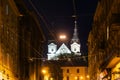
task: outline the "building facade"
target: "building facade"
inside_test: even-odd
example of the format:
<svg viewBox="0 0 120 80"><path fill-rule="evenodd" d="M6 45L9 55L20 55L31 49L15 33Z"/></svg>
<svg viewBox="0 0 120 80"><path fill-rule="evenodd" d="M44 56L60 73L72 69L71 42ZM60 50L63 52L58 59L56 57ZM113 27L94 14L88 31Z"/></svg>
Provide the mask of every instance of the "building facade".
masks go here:
<svg viewBox="0 0 120 80"><path fill-rule="evenodd" d="M94 17L92 29L90 32L88 40L88 52L89 70L90 80L119 80L120 76L120 64L119 66L120 60L120 27L120 8L119 10L120 5L120 1L118 0L100 0L98 3Z"/></svg>
<svg viewBox="0 0 120 80"><path fill-rule="evenodd" d="M81 50L80 47L81 49L80 41L78 37L77 26L77 21L73 22L75 23L73 36L69 45L67 45L64 43L62 43L58 48L58 45L56 43L52 42L48 45L48 55L47 53L48 61L48 67L49 67L51 72L49 74L53 73L52 74L52 75L49 76L47 80L50 80L48 79L53 80L89 80L88 69L87 65L87 61L85 60L84 62L83 57L83 56L80 51Z"/></svg>
<svg viewBox="0 0 120 80"><path fill-rule="evenodd" d="M18 61L19 56L18 53L19 55L18 49L19 49L18 45L19 47L18 36L18 18L20 15L20 14L13 0L9 1L11 0L0 0L0 80L19 80L19 76L18 78L19 72L19 59Z"/></svg>
<svg viewBox="0 0 120 80"><path fill-rule="evenodd" d="M69 67L61 67L63 74L63 79L61 80L89 80L88 69L88 67L82 66L84 67L80 66L77 67L73 66L74 67L67 66Z"/></svg>
<svg viewBox="0 0 120 80"><path fill-rule="evenodd" d="M21 0L20 1L14 0L0 0L0 80L38 80L41 78L39 72L41 64L41 63L40 59L39 61L33 58L41 57L39 58L43 57L41 56L43 52L43 43L45 39L44 35L42 31L41 26L35 13L31 12L25 5L25 3ZM39 33L39 37L37 36Z"/></svg>

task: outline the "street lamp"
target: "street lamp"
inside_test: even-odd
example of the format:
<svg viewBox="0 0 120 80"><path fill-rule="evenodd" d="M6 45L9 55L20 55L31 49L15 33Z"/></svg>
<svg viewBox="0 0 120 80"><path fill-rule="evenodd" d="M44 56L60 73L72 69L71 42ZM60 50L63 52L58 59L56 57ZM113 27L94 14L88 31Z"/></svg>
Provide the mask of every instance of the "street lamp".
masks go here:
<svg viewBox="0 0 120 80"><path fill-rule="evenodd" d="M83 76L81 76L80 79L81 80L83 79Z"/></svg>
<svg viewBox="0 0 120 80"><path fill-rule="evenodd" d="M90 76L89 75L85 76L87 77L87 80L89 80Z"/></svg>
<svg viewBox="0 0 120 80"><path fill-rule="evenodd" d="M43 75L43 80L49 80L50 75L49 72L49 68L47 67L43 67L42 71Z"/></svg>
<svg viewBox="0 0 120 80"><path fill-rule="evenodd" d="M46 74L47 72L44 68L42 71L43 74Z"/></svg>

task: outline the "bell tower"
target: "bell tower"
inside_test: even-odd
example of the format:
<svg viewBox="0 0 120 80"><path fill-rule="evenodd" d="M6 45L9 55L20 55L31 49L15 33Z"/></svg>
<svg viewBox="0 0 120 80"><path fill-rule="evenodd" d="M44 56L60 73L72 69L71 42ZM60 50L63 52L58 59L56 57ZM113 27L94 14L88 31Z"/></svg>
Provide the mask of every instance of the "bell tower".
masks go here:
<svg viewBox="0 0 120 80"><path fill-rule="evenodd" d="M77 25L77 17L76 12L75 1L73 0L73 4L74 14L72 17L74 18L74 31L73 36L71 40L71 50L74 54L75 52L75 55L81 55L80 50L80 46L81 48L79 38L78 38Z"/></svg>
<svg viewBox="0 0 120 80"><path fill-rule="evenodd" d="M77 21L76 20L74 21L75 25L73 36L73 38L71 40L71 51L76 54L79 55L81 55L80 50L80 46L81 48L79 38L78 39L77 27Z"/></svg>

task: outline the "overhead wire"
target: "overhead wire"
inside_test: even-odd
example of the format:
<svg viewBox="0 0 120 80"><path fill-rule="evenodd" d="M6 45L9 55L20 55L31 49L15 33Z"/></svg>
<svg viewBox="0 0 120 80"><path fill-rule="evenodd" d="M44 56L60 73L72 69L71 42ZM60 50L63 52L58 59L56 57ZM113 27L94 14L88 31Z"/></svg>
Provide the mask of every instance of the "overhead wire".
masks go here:
<svg viewBox="0 0 120 80"><path fill-rule="evenodd" d="M44 18L40 13L31 0L28 0L31 5L37 14L42 20L45 24L45 26L51 35L53 36L54 40L56 40L57 42L57 40L54 34L53 35L53 31L52 33L48 27L48 24L47 24L45 19Z"/></svg>
<svg viewBox="0 0 120 80"><path fill-rule="evenodd" d="M38 58L36 59L40 59L44 61L53 61L51 60L58 61L65 61L65 60L69 61L82 59L84 60L89 57L93 57L92 58L102 54L104 53L100 53L98 54L86 55L87 56L83 55L74 57L66 57L62 56L65 58L53 59L49 60L46 58ZM59 56L58 55L58 57L59 57Z"/></svg>
<svg viewBox="0 0 120 80"><path fill-rule="evenodd" d="M44 18L40 13L31 0L28 0L31 5L37 14L43 21L45 24L45 26L53 37L54 37L55 40L57 40L54 35L49 29L45 19ZM74 15L71 17L74 17L76 19L77 18L77 14L76 9L75 0L73 0L73 5ZM32 58L35 59L42 59L46 60L48 59L42 58ZM83 56L81 57L78 58L87 57L89 56L87 56ZM59 59L62 60L66 60L64 59Z"/></svg>
<svg viewBox="0 0 120 80"><path fill-rule="evenodd" d="M76 12L77 14L76 9L75 0L73 0L73 9L74 13L73 17L77 17L77 15Z"/></svg>
<svg viewBox="0 0 120 80"><path fill-rule="evenodd" d="M45 19L44 18L39 12L35 6L34 5L32 1L30 0L28 0L31 5L37 14L42 20L45 24L45 26L52 36L53 36L54 40L55 40L57 41L56 37L54 35L50 30L48 27L48 26ZM35 59L39 59L46 60L45 58L33 58L35 57L31 58L31 60ZM44 62L44 61L43 60L43 62Z"/></svg>
<svg viewBox="0 0 120 80"><path fill-rule="evenodd" d="M16 34L18 34L11 29L9 28L9 31L11 31L12 33L15 34L16 36L23 40L24 43L27 44L28 47L32 48L35 51L35 53L37 53L38 56L42 57L42 58L39 58L39 57L36 58L36 57L31 57L32 59L47 60L48 61L49 60L43 57L43 55L41 55L41 53L32 46L27 41L25 41L25 39L23 39L21 36L17 35ZM81 59L81 58L93 57L98 55L100 55L100 53L99 54L95 54L93 55L93 54L92 55L86 56L83 55L83 56L73 57L73 58L70 57L66 57L62 59L59 59L59 60L69 60L69 59L73 59L74 60L74 59ZM102 53L101 54L102 54Z"/></svg>
<svg viewBox="0 0 120 80"><path fill-rule="evenodd" d="M20 38L20 39L23 40L24 43L29 47L32 48L35 52L36 54L37 55L43 58L34 58L34 57L31 57L32 59L39 59L39 60L48 60L43 57L43 55L30 44L24 38L22 38L22 36L19 35L16 35L17 33L13 31L10 27L9 29L13 34ZM35 9L37 11L37 13L42 19L46 23L43 17L44 17L40 15L36 8ZM59 60L71 60L70 58L59 59ZM83 58L83 56L77 58L80 59ZM76 14L76 10L74 10L75 12L74 14ZM88 57L88 56L84 56L84 57ZM76 59L76 58L72 58L72 59ZM31 1L31 0L28 0ZM47 23L46 26L47 26ZM50 32L52 32L50 31ZM53 35L53 34L51 33ZM75 9L75 8L74 8ZM48 29L49 30L49 29ZM94 56L94 55L93 55Z"/></svg>

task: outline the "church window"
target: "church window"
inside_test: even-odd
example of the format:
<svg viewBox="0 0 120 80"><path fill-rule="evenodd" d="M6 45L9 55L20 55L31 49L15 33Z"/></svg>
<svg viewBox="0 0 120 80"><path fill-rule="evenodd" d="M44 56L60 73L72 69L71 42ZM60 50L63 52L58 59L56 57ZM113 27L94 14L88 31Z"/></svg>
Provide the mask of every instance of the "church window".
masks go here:
<svg viewBox="0 0 120 80"><path fill-rule="evenodd" d="M61 51L61 53L66 53L67 52L65 48L62 48Z"/></svg>
<svg viewBox="0 0 120 80"><path fill-rule="evenodd" d="M54 51L54 49L50 50L53 51Z"/></svg>
<svg viewBox="0 0 120 80"><path fill-rule="evenodd" d="M74 48L74 51L76 51L76 48Z"/></svg>

